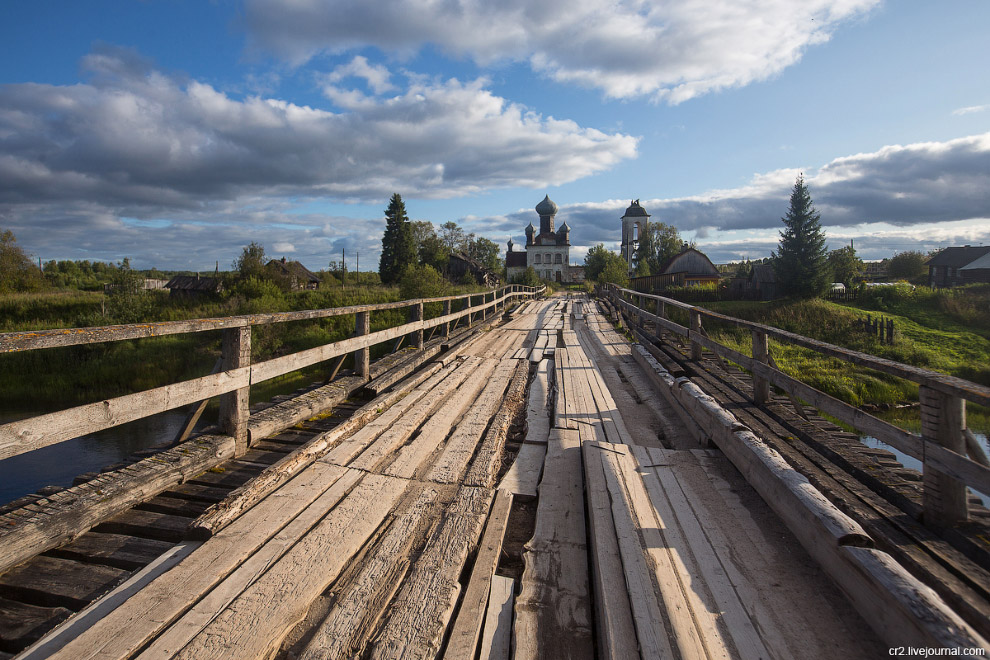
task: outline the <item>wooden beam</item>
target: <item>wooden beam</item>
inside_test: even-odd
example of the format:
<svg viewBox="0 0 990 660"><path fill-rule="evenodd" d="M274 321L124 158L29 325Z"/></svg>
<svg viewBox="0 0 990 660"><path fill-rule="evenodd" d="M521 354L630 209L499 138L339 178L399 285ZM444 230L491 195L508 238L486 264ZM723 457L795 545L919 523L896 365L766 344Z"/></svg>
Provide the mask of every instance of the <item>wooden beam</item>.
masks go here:
<svg viewBox="0 0 990 660"><path fill-rule="evenodd" d="M220 398L220 428L223 433L234 438L236 445L235 456L243 455L247 450L250 442L248 430L250 383L234 391L223 394ZM222 369L227 372L250 367L251 357L251 327L240 327L223 330L221 354Z"/></svg>
<svg viewBox="0 0 990 660"><path fill-rule="evenodd" d="M63 490L36 503L35 514L29 517L12 513L0 517L0 573L43 551L68 542L97 524L128 509L134 505L232 457L234 452L234 439L224 436L201 436L178 447L166 450L115 472L103 474L91 481Z"/></svg>
<svg viewBox="0 0 990 660"><path fill-rule="evenodd" d="M510 492L499 490L497 494L487 523L461 604L448 638L446 649L443 656L444 660L473 660L481 633L494 574L498 563L508 523L513 497Z"/></svg>

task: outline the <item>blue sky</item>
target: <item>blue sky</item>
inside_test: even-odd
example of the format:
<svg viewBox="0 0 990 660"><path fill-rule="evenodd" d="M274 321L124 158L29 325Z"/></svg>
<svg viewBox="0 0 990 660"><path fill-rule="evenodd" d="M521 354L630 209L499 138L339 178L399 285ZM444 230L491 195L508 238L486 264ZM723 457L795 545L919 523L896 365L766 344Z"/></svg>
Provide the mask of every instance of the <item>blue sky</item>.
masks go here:
<svg viewBox="0 0 990 660"><path fill-rule="evenodd" d="M0 227L13 230L25 251L43 259L131 260L136 266L209 270L228 267L244 245L257 240L272 257L285 256L318 270L347 250L350 263L359 251L363 270L376 266L388 197L398 191L412 219L456 223L502 244L511 236L519 244L536 204L548 193L572 230L572 263L598 242L616 248L620 217L631 198L693 240L716 262L767 256L775 246L793 179L803 171L833 248L854 241L860 256L875 260L907 249L990 243L990 55L990 3L857 0L706 0L659 2L584 0L458 0L449 3L294 0L11 2L0 5Z"/></svg>

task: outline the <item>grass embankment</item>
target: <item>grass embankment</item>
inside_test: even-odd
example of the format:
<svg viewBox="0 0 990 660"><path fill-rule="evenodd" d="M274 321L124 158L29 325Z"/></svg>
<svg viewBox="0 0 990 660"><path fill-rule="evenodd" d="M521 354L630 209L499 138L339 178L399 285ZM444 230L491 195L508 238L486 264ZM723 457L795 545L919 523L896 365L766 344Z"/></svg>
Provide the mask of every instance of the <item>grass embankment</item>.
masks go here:
<svg viewBox="0 0 990 660"><path fill-rule="evenodd" d="M857 301L841 304L824 300L755 302L729 301L702 304L707 308L728 315L769 325L834 344L907 364L946 373L990 387L990 285L940 291L904 286L878 288L861 295ZM771 340L771 353L782 370L813 386L855 406L890 408L918 401L918 387L915 383L838 360L826 358L810 350ZM751 337L748 331L706 321L707 331L717 340L745 354L751 354ZM857 322L869 315L894 319L895 344L887 344L857 329ZM879 412L881 416L913 430L921 428L917 409L893 409ZM983 434L990 428L990 410L968 403L969 427Z"/></svg>
<svg viewBox="0 0 990 660"><path fill-rule="evenodd" d="M220 354L220 332L197 333L0 355L0 397L7 415L19 409L36 413L87 403L209 374ZM399 301L399 287L372 286L286 293L263 281L243 285L222 298L204 303L175 302L159 292L141 293L142 321L164 321L258 313L284 312ZM71 291L0 296L0 332L77 327L114 324L120 321L102 312L107 305L101 293ZM347 338L354 330L354 316L343 316L254 327L252 334L252 361L260 361ZM328 367L324 364L252 387L252 400L268 399L276 390L287 391L325 377ZM372 332L405 322L405 310L387 310L370 314ZM428 319L441 314L441 304L427 305L423 315ZM373 347L373 358L387 353L392 346ZM475 291L466 287L461 292Z"/></svg>

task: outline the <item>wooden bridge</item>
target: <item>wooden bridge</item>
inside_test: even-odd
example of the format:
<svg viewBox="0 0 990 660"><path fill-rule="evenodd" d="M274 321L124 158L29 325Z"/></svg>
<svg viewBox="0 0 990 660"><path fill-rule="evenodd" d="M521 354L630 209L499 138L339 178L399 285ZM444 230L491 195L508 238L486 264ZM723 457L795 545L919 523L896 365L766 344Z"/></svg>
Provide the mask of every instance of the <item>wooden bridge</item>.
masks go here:
<svg viewBox="0 0 990 660"><path fill-rule="evenodd" d="M219 427L61 490L50 489L6 506L0 514L0 657L37 658L705 658L878 657L896 649L952 649L983 654L990 646L990 515L965 488L990 494L990 470L965 427L964 400L990 405L990 389L652 296L611 288L597 301L581 296L540 299L536 290L512 286L485 294L298 313L0 335L0 353L219 329L224 334L220 369L201 378L0 426L0 457L11 456L158 412L221 396ZM789 342L921 383L924 433L910 434L817 392L774 368L767 338ZM352 315L356 332L350 339L252 365L252 326ZM326 364L327 381L253 409L247 404L250 385L315 364ZM923 460L921 475L817 415L818 409ZM746 356L710 340L701 319L752 329L754 350ZM407 308L408 322L372 331L375 312ZM406 339L411 347L370 362L370 347ZM353 372L339 371L346 355L355 355ZM638 337L633 344L616 331L615 322Z"/></svg>

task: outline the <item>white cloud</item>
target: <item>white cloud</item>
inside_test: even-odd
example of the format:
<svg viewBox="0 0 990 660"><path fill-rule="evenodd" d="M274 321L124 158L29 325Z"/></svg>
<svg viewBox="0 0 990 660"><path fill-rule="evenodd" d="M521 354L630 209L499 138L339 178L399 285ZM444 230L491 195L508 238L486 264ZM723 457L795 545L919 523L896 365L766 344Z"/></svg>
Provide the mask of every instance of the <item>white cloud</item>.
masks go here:
<svg viewBox="0 0 990 660"><path fill-rule="evenodd" d="M296 247L292 243L284 242L275 242L272 246L273 251L276 253L291 253L296 252Z"/></svg>
<svg viewBox="0 0 990 660"><path fill-rule="evenodd" d="M925 250L941 245L990 243L990 148L990 133L944 141L888 146L874 152L837 158L816 170L804 168L805 179L827 235L846 242L852 237L858 246L871 245L877 258L908 249L912 243ZM732 189L715 189L690 197L641 199L652 220L674 225L686 237L696 236L701 244L712 247L721 260L767 256L776 245L793 184L802 169L788 168L755 175L748 184ZM620 241L620 220L630 200L572 203L556 199L560 207L556 222L566 221L571 228L572 245L587 247L601 242L610 247ZM502 241L510 236L520 243L525 225L536 217L533 210L527 209L478 221L490 236Z"/></svg>
<svg viewBox="0 0 990 660"><path fill-rule="evenodd" d="M188 208L255 195L327 197L346 200L381 200L397 190L408 196L453 197L509 186L540 187L564 183L606 170L622 160L636 157L638 138L581 127L572 121L545 117L493 94L482 80L471 81L415 79L406 90L389 98L357 94L341 113L259 96L235 98L205 83L161 74L133 52L104 48L84 59L92 80L72 86L28 84L0 85L0 204L17 205L31 202L94 203L137 218L161 209ZM388 72L357 57L336 76L359 75L374 91L389 90Z"/></svg>
<svg viewBox="0 0 990 660"><path fill-rule="evenodd" d="M732 0L475 0L435 3L405 0L386 3L349 0L247 0L246 21L253 40L299 65L320 52L340 53L370 45L390 53L409 54L430 43L455 56L469 56L483 66L506 60L528 61L534 69L560 81L601 89L609 97L649 96L675 104L703 94L767 79L798 61L807 47L827 41L838 25L875 7L880 0L755 0L743 3Z"/></svg>
<svg viewBox="0 0 990 660"><path fill-rule="evenodd" d="M962 116L968 114L983 112L990 110L990 104L985 105L971 106L956 109L951 113L955 116Z"/></svg>

